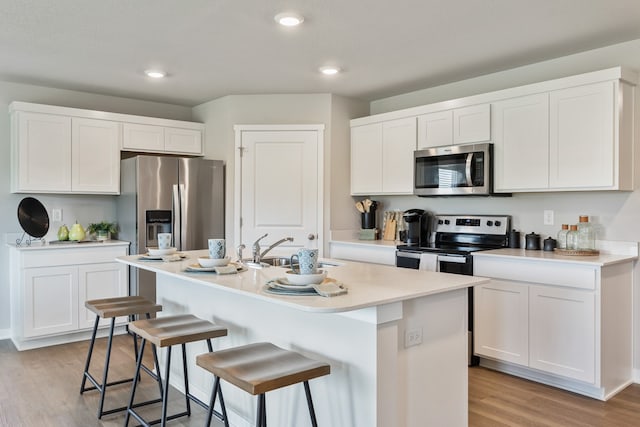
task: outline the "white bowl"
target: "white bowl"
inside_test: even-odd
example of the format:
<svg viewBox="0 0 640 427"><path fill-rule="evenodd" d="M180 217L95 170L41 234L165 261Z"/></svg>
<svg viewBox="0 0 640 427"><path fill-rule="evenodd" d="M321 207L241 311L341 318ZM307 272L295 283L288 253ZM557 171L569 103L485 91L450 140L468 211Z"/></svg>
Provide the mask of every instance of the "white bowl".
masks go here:
<svg viewBox="0 0 640 427"><path fill-rule="evenodd" d="M176 247L172 247L165 249L160 249L156 247L148 247L148 254L151 256L159 256L170 255L176 252L177 248Z"/></svg>
<svg viewBox="0 0 640 427"><path fill-rule="evenodd" d="M300 274L291 270L285 271L286 278L289 283L293 285L302 285L317 284L322 282L327 275L327 270L318 270L318 273L314 274Z"/></svg>
<svg viewBox="0 0 640 427"><path fill-rule="evenodd" d="M214 267L225 266L229 263L230 259L231 258L227 257L219 259L210 258L209 256L204 256L206 257L199 257L198 259L198 263L199 263L201 267L208 268Z"/></svg>

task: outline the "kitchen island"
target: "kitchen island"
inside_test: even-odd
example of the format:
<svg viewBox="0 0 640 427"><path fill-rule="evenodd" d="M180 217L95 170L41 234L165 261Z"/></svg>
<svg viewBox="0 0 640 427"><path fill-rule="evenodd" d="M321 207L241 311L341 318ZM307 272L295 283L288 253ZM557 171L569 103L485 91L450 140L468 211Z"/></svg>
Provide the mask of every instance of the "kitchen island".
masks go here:
<svg viewBox="0 0 640 427"><path fill-rule="evenodd" d="M121 262L157 273L157 301L164 306L161 315L188 313L228 326L229 336L214 341L214 350L265 340L329 363L331 375L310 382L320 426L368 427L444 425L467 426L467 288L488 282L483 278L406 269L346 261L331 261L335 266L327 267L329 277L343 283L349 289L347 294L329 298L318 296L283 296L266 293L266 281L284 276L285 268L252 269L231 275L185 272L187 267L207 251L186 252L187 258L179 262L144 261L138 256L119 257ZM294 386L269 393L267 409L270 424L282 426L304 426L310 424L301 386ZM235 426L251 426L255 411L255 399L227 384L222 384L231 424ZM210 396L212 377L194 364L195 355L206 352L206 345L198 343L188 348L191 392L205 400ZM179 363L175 363L171 383L180 388Z"/></svg>

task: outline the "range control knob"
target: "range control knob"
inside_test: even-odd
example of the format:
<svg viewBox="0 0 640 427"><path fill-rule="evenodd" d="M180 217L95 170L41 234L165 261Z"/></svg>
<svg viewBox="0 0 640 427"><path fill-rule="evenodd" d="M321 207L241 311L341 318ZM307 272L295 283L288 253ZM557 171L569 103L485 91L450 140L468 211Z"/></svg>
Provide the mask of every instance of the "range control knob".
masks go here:
<svg viewBox="0 0 640 427"><path fill-rule="evenodd" d="M492 226L493 225L493 221L489 220L486 222L487 227L488 226Z"/></svg>
<svg viewBox="0 0 640 427"><path fill-rule="evenodd" d="M445 225L449 225L450 224L450 220L446 219L444 221Z"/></svg>
<svg viewBox="0 0 640 427"><path fill-rule="evenodd" d="M443 224L443 220L442 219L438 219L438 224L441 225Z"/></svg>
<svg viewBox="0 0 640 427"><path fill-rule="evenodd" d="M501 226L501 221L495 221L494 225L497 227Z"/></svg>

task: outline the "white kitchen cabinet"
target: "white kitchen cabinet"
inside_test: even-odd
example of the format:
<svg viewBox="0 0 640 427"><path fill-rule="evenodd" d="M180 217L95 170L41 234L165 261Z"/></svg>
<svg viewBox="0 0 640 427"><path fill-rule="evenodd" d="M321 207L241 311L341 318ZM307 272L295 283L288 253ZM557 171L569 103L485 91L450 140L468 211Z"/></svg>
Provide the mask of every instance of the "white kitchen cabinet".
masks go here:
<svg viewBox="0 0 640 427"><path fill-rule="evenodd" d="M490 104L483 104L460 108L453 109L453 144L462 144L489 141L491 138L491 108Z"/></svg>
<svg viewBox="0 0 640 427"><path fill-rule="evenodd" d="M529 367L565 377L591 383L595 382L596 368L595 364L596 356L595 340L596 336L595 323L596 319L595 292L586 290L578 290L547 286L531 285L529 289L530 358Z"/></svg>
<svg viewBox="0 0 640 427"><path fill-rule="evenodd" d="M161 153L201 155L203 151L202 144L202 134L201 130L177 128L144 124L123 123L123 139L122 150L129 151Z"/></svg>
<svg viewBox="0 0 640 427"><path fill-rule="evenodd" d="M417 147L419 150L433 147L453 145L453 110L446 110L422 115L417 117L418 123L418 138Z"/></svg>
<svg viewBox="0 0 640 427"><path fill-rule="evenodd" d="M492 131L494 146L494 191L499 192L511 192L523 190L544 189L549 188L549 94L536 94L497 102L493 104L493 116Z"/></svg>
<svg viewBox="0 0 640 427"><path fill-rule="evenodd" d="M413 194L413 154L416 148L416 118L412 117L361 126L351 127L351 195L392 194Z"/></svg>
<svg viewBox="0 0 640 427"><path fill-rule="evenodd" d="M124 296L128 295L128 270L126 265L115 261L115 257L128 255L128 242L111 242L113 243L80 244L65 246L53 246L10 247L11 331L12 340L19 350L63 343L86 338L90 335L95 319L95 314L88 311L84 306L86 300L91 299ZM127 317L117 319L117 324L121 325L127 323ZM109 321L102 321L101 326L109 325Z"/></svg>
<svg viewBox="0 0 640 427"><path fill-rule="evenodd" d="M531 251L508 249L496 253L474 254L474 275L492 278L491 283L474 288L474 352L481 357L481 365L600 399L605 401L632 381L632 293L634 256L605 257L600 260L592 257L566 261L562 257Z"/></svg>
<svg viewBox="0 0 640 427"><path fill-rule="evenodd" d="M120 126L117 122L82 118L72 118L71 149L71 192L90 193L119 194L120 188Z"/></svg>
<svg viewBox="0 0 640 427"><path fill-rule="evenodd" d="M604 82L596 84L575 87L551 92L550 97L550 187L576 189L587 188L596 189L601 188L605 189L614 187L616 183L614 165L617 160L617 150L615 126L615 82Z"/></svg>
<svg viewBox="0 0 640 427"><path fill-rule="evenodd" d="M529 302L528 289L526 285L496 279L485 285L475 286L474 291L475 316L474 325L475 354L490 357L520 365L528 366L529 360Z"/></svg>

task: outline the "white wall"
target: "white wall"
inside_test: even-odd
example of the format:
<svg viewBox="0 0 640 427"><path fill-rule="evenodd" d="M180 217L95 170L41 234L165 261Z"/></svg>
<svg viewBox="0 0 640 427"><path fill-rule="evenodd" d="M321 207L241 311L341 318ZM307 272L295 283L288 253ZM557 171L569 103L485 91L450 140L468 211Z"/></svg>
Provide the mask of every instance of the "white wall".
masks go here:
<svg viewBox="0 0 640 427"><path fill-rule="evenodd" d="M382 210L391 209L423 208L436 213L512 214L514 227L525 234L533 231L542 234L555 236L562 223L576 223L580 214L588 214L598 225L598 239L630 241L640 241L640 173L636 178L636 192L588 192L517 194L510 198L420 198L412 196L376 198L382 201L384 206ZM462 81L371 102L371 113L374 114L492 91L622 65L640 72L640 39L628 42ZM634 343L636 376L640 381L640 268L636 262L634 313L635 338ZM640 165L639 157L640 97L636 88L636 165ZM555 226L543 226L543 212L546 208L555 211Z"/></svg>
<svg viewBox="0 0 640 427"><path fill-rule="evenodd" d="M235 242L234 223L237 217L234 207L235 136L233 126L244 124L325 124L325 204L325 237L330 229L334 210L350 203L348 178L349 162L344 157L349 151L349 119L365 113L369 109L365 102L324 94L306 94L284 95L274 94L272 95L236 95L228 96L199 105L193 108L194 120L206 123L206 132L205 157L224 160L226 165L226 190L225 201L226 205L225 232L227 241ZM341 180L346 180L341 186ZM252 242L242 242L248 245Z"/></svg>
<svg viewBox="0 0 640 427"><path fill-rule="evenodd" d="M103 220L115 220L115 196L42 195L34 194L10 194L10 136L8 106L12 101L22 101L70 107L166 118L180 120L191 120L191 108L173 105L142 101L109 96L0 81L0 207L0 290L0 339L5 337L10 325L8 247L4 244L6 240L15 241L15 234L22 235L22 230L17 219L17 207L21 199L29 195L35 197L42 202L52 218L51 209L60 207L63 211L63 222L70 226L76 219L85 227L88 223ZM50 232L44 237L48 240L56 240L56 231L61 224L50 221Z"/></svg>

